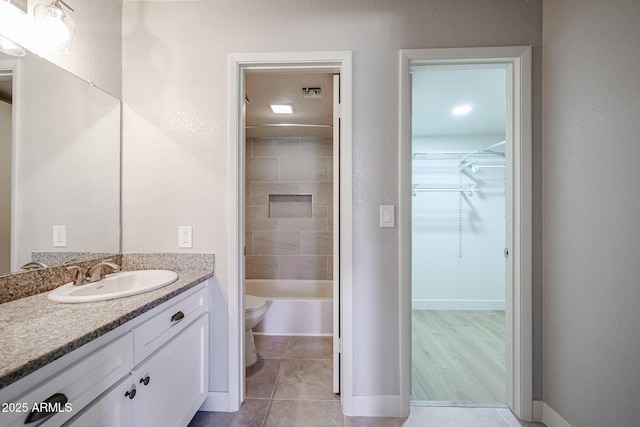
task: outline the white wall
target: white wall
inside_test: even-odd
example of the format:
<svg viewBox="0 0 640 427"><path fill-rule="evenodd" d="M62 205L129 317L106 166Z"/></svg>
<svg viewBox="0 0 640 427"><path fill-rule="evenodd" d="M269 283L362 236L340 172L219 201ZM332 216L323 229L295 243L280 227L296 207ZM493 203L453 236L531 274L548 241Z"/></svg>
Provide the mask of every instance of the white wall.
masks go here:
<svg viewBox="0 0 640 427"><path fill-rule="evenodd" d="M503 252L505 245L505 168L482 168L474 175L468 167L460 177L458 159L444 160L413 160L412 182L427 184L457 184L460 180L464 183L475 183L479 191L471 196L457 192L417 192L412 201L412 308L417 309L429 309L456 310L475 309L504 310L505 294L505 260ZM413 138L413 152L436 153L472 152L504 140L504 135L478 136L444 138Z"/></svg>
<svg viewBox="0 0 640 427"><path fill-rule="evenodd" d="M4 34L31 51L87 81L93 82L96 86L120 99L122 83L121 63L122 53L121 37L122 31L122 0L70 0L66 2L75 10L72 15L75 21L75 30L69 53L65 55L51 53L39 48L36 42L32 37L33 33L23 27L18 28L0 29L0 34ZM31 16L34 5L40 3L52 3L48 0L29 0L28 5Z"/></svg>
<svg viewBox="0 0 640 427"><path fill-rule="evenodd" d="M640 2L633 0L600 1L596 0L551 0L544 2L543 112L544 132L544 238L543 242L544 288L544 401L572 425L584 427L613 426L628 427L640 425L639 397L640 393L640 288L638 284L640 244L638 185L640 181L640 77Z"/></svg>
<svg viewBox="0 0 640 427"><path fill-rule="evenodd" d="M229 199L227 57L230 52L277 51L353 50L353 132L354 236L353 285L354 309L354 391L356 395L399 395L398 234L396 229L379 229L379 205L398 203L398 50L404 48L512 45L534 45L534 90L538 90L541 30L541 2L492 0L470 1L407 0L390 2L369 0L343 1L262 1L220 2L125 2L123 28L123 92L124 110L123 219L125 252L177 251L177 225L193 225L194 251L216 253L216 276L224 293L228 287ZM213 378L212 384L215 390L224 390L226 378ZM540 126L536 107L534 142Z"/></svg>

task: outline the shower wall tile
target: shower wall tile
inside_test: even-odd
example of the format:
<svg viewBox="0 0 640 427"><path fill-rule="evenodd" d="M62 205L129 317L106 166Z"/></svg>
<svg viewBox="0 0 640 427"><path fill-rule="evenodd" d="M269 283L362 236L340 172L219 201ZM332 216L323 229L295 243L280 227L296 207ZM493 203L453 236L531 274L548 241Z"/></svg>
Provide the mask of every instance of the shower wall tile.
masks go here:
<svg viewBox="0 0 640 427"><path fill-rule="evenodd" d="M253 253L259 255L294 255L300 253L300 234L296 231L253 231Z"/></svg>
<svg viewBox="0 0 640 427"><path fill-rule="evenodd" d="M269 194L295 194L300 192L299 186L298 182L251 182L251 206L268 206L269 200Z"/></svg>
<svg viewBox="0 0 640 427"><path fill-rule="evenodd" d="M246 179L249 181L278 181L280 178L280 162L278 158L249 158L246 162Z"/></svg>
<svg viewBox="0 0 640 427"><path fill-rule="evenodd" d="M333 156L333 138L329 137L302 137L301 140L300 150L301 156L322 157L329 157Z"/></svg>
<svg viewBox="0 0 640 427"><path fill-rule="evenodd" d="M245 256L245 274L247 279L278 279L278 256Z"/></svg>
<svg viewBox="0 0 640 427"><path fill-rule="evenodd" d="M297 158L284 158L280 159L280 178L284 181L327 181L328 177L327 172L327 163L325 157L301 157Z"/></svg>
<svg viewBox="0 0 640 427"><path fill-rule="evenodd" d="M300 254L305 255L331 255L333 251L333 235L332 231L302 231L300 234Z"/></svg>
<svg viewBox="0 0 640 427"><path fill-rule="evenodd" d="M307 279L326 280L332 276L332 239L333 145L332 138L296 137L292 138L252 138L247 140L246 209L246 277L250 279ZM269 195L286 195L312 194L311 212L308 200L301 204L276 202L269 205Z"/></svg>
<svg viewBox="0 0 640 427"><path fill-rule="evenodd" d="M296 157L300 156L300 138L257 138L252 141L252 151L253 157Z"/></svg>
<svg viewBox="0 0 640 427"><path fill-rule="evenodd" d="M301 193L312 194L313 204L315 206L333 206L333 182L300 182L299 186L299 190Z"/></svg>
<svg viewBox="0 0 640 427"><path fill-rule="evenodd" d="M327 207L312 207L312 218L296 218L278 219L278 230L329 230L328 221L328 211Z"/></svg>
<svg viewBox="0 0 640 427"><path fill-rule="evenodd" d="M247 206L245 212L246 230L274 230L278 229L278 219L269 219L269 211L268 207L261 206L255 207Z"/></svg>
<svg viewBox="0 0 640 427"><path fill-rule="evenodd" d="M253 255L253 241L252 236L253 232L249 231L248 230L245 234L245 251L246 251L245 255Z"/></svg>
<svg viewBox="0 0 640 427"><path fill-rule="evenodd" d="M279 271L278 275L280 279L305 280L327 280L327 257L323 256L281 256L279 259L278 269Z"/></svg>

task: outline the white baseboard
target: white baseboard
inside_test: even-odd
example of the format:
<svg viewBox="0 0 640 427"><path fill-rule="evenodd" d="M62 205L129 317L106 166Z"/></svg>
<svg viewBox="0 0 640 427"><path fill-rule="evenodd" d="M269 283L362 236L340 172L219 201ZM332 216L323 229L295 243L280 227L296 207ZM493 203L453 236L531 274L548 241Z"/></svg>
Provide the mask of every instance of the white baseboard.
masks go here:
<svg viewBox="0 0 640 427"><path fill-rule="evenodd" d="M543 422L547 427L572 427L572 425L568 422L546 403L541 401L533 401L533 415L535 420Z"/></svg>
<svg viewBox="0 0 640 427"><path fill-rule="evenodd" d="M412 310L505 310L505 300L445 300L423 299L412 299Z"/></svg>
<svg viewBox="0 0 640 427"><path fill-rule="evenodd" d="M542 422L543 414L544 402L540 401L533 401L532 410L533 421L535 421Z"/></svg>
<svg viewBox="0 0 640 427"><path fill-rule="evenodd" d="M353 406L353 413L344 415L353 416L384 417L397 417L402 416L402 402L400 396L394 395L377 395L375 396L353 396L352 400Z"/></svg>
<svg viewBox="0 0 640 427"><path fill-rule="evenodd" d="M201 411L214 412L229 412L229 392L215 392L209 391L208 395L199 410Z"/></svg>

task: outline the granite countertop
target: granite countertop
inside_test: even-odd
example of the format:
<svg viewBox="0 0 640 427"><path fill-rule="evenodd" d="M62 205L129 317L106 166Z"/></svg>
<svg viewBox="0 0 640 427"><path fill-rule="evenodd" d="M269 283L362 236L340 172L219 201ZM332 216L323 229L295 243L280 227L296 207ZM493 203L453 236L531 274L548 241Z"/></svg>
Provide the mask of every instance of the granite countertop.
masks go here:
<svg viewBox="0 0 640 427"><path fill-rule="evenodd" d="M146 293L123 298L98 302L73 304L57 303L49 300L45 292L8 302L0 305L0 389L5 387L70 352L127 322L214 276L213 271L178 271L179 277L177 281L160 289Z"/></svg>

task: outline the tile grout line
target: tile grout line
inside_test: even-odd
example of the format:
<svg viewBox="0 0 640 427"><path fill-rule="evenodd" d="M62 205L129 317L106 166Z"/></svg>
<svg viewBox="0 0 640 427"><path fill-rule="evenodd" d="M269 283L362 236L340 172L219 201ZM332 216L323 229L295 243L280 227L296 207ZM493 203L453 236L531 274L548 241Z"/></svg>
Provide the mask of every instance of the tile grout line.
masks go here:
<svg viewBox="0 0 640 427"><path fill-rule="evenodd" d="M285 352L283 353L283 357L279 358L280 364L272 390L269 400L261 426L264 427L266 423L266 419L267 419L275 391L282 369L282 361L284 360L284 356L289 346L291 340L291 336L288 336L287 344L285 348Z"/></svg>

